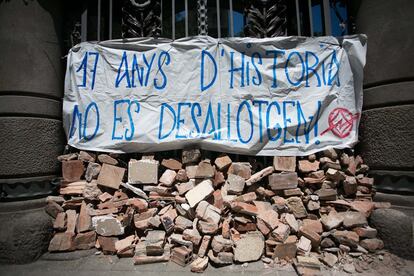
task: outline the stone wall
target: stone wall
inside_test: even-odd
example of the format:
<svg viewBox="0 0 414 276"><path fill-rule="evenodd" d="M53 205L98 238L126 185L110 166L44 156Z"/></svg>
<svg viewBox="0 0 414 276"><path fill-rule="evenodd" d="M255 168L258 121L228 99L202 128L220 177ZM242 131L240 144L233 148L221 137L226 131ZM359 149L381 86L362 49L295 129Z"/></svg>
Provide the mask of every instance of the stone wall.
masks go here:
<svg viewBox="0 0 414 276"><path fill-rule="evenodd" d="M414 51L414 21L410 19L414 14L414 2L407 0L388 1L384 0L365 0L354 2L353 8L356 12L356 24L358 33L364 33L368 35L368 43L367 64L365 68L364 85L364 102L362 118L360 129L360 143L359 147L366 162L371 167L371 173L375 178L378 190L409 191L414 192L414 187L409 183L414 181L414 121Z"/></svg>
<svg viewBox="0 0 414 276"><path fill-rule="evenodd" d="M56 158L62 151L64 140L61 119L61 99L63 95L63 63L61 49L61 23L62 16L61 1L0 1L0 8L0 146L0 184L12 184L3 186L3 196L11 198L28 194L30 185L36 185L39 194L46 193L50 190L49 183L52 178L59 174L59 165ZM20 193L13 193L16 188Z"/></svg>

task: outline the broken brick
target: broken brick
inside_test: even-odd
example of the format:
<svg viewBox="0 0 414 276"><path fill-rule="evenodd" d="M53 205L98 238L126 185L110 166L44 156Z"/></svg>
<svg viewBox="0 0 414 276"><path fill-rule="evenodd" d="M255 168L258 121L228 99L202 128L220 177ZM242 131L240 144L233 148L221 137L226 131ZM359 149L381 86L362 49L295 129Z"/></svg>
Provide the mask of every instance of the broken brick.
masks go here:
<svg viewBox="0 0 414 276"><path fill-rule="evenodd" d="M88 208L85 202L83 201L81 206L79 215L77 223L77 228L76 228L78 233L84 232L88 231L92 229L92 222L90 214L89 216Z"/></svg>
<svg viewBox="0 0 414 276"><path fill-rule="evenodd" d="M73 243L74 233L62 232L64 233L55 233L55 234L49 244L48 250L49 252L64 251L71 251L76 249L73 245Z"/></svg>
<svg viewBox="0 0 414 276"><path fill-rule="evenodd" d="M233 162L229 168L228 170L228 174L234 174L244 178L246 180L248 180L251 176L251 167L250 163L244 162Z"/></svg>
<svg viewBox="0 0 414 276"><path fill-rule="evenodd" d="M166 186L172 186L176 178L177 173L173 170L169 169L167 169L162 175L159 180L160 183L165 185Z"/></svg>
<svg viewBox="0 0 414 276"><path fill-rule="evenodd" d="M115 244L118 240L118 238L114 237L112 237L98 236L98 241L103 253L106 255L112 255L116 254L117 251L115 247Z"/></svg>
<svg viewBox="0 0 414 276"><path fill-rule="evenodd" d="M249 186L250 186L255 183L259 182L261 180L265 177L273 173L274 172L274 168L271 166L269 166L258 172L254 174L246 181L246 185Z"/></svg>
<svg viewBox="0 0 414 276"><path fill-rule="evenodd" d="M93 248L95 246L96 238L96 232L94 231L88 231L90 232L78 233L74 239L73 244L74 247L79 250L85 250Z"/></svg>
<svg viewBox="0 0 414 276"><path fill-rule="evenodd" d="M62 164L62 176L64 180L68 182L72 182L80 180L84 172L84 166L82 161L80 160L71 160L67 161L63 161Z"/></svg>
<svg viewBox="0 0 414 276"><path fill-rule="evenodd" d="M178 170L182 169L182 164L178 160L170 158L171 159L163 159L161 163L161 165L167 168L167 169L174 170Z"/></svg>
<svg viewBox="0 0 414 276"><path fill-rule="evenodd" d="M62 231L66 230L66 214L65 212L61 212L59 213L58 213L55 220L53 224L53 229L57 230L58 231Z"/></svg>
<svg viewBox="0 0 414 276"><path fill-rule="evenodd" d="M245 184L245 179L237 175L232 174L228 174L227 180L228 186L228 190L227 190L229 194L234 194L239 195L243 192Z"/></svg>
<svg viewBox="0 0 414 276"><path fill-rule="evenodd" d="M314 172L319 170L319 164L321 164L317 161L311 162L307 160L299 160L298 164L298 168L301 173L307 173Z"/></svg>
<svg viewBox="0 0 414 276"><path fill-rule="evenodd" d="M98 154L98 159L102 164L117 165L118 163L118 161L114 158L107 154L100 154L99 156Z"/></svg>
<svg viewBox="0 0 414 276"><path fill-rule="evenodd" d="M219 171L223 171L227 169L232 163L232 160L226 155L224 156L218 157L216 158L214 163Z"/></svg>
<svg viewBox="0 0 414 276"><path fill-rule="evenodd" d="M295 172L296 168L296 157L294 156L275 156L273 160L273 164L274 168L276 171L287 172Z"/></svg>
<svg viewBox="0 0 414 276"><path fill-rule="evenodd" d="M274 173L270 175L269 175L268 179L269 181L269 185L273 191L275 191L287 189L293 189L297 187L298 183L298 177L296 173L297 172L284 172L280 173Z"/></svg>
<svg viewBox="0 0 414 276"><path fill-rule="evenodd" d="M126 169L107 164L103 164L102 168L97 180L98 185L114 189L118 189L121 184L123 178L124 176L125 170Z"/></svg>
<svg viewBox="0 0 414 276"><path fill-rule="evenodd" d="M201 161L198 166L195 174L195 178L202 179L209 178L213 178L214 176L214 168L210 163L210 161L206 160L202 161Z"/></svg>

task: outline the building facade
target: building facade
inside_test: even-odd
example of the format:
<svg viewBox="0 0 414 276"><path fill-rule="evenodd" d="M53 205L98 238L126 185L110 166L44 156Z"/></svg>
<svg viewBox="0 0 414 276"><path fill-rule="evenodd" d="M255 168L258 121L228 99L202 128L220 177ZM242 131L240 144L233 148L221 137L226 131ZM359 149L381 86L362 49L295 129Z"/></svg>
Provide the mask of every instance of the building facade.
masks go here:
<svg viewBox="0 0 414 276"><path fill-rule="evenodd" d="M414 39L412 32L414 21L409 20L414 12L414 2L406 0L391 1L377 0L213 0L106 0L72 1L34 0L22 1L0 1L0 197L2 201L15 201L11 203L0 203L0 217L23 209L28 212L13 216L12 222L20 229L41 228L50 223L37 209L45 202L33 198L41 198L53 191L60 168L56 158L64 151L65 145L61 116L65 55L71 47L82 41L104 40L148 36L165 37L173 39L197 35L207 35L218 37L252 36L256 37L345 35L356 33L368 34L368 52L364 86L364 108L360 131L361 142L357 148L362 154L376 179L377 189L387 192L413 193L414 165L414 54L412 50ZM8 233L1 231L2 240L22 240L30 248L23 258L32 259L39 255L42 244L33 244L33 239L24 232ZM6 244L1 249L6 248L16 256L22 252L18 246ZM35 233L47 241L44 231L40 230ZM32 226L34 220L37 224L36 228Z"/></svg>

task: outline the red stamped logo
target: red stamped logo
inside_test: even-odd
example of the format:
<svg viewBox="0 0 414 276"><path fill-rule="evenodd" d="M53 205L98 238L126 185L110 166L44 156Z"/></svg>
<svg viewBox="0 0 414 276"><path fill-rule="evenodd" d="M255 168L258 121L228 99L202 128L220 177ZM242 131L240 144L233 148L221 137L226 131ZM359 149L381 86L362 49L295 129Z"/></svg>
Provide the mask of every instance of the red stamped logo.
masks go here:
<svg viewBox="0 0 414 276"><path fill-rule="evenodd" d="M348 136L352 130L354 121L358 119L360 114L359 113L353 114L348 110L344 108L336 108L329 114L328 121L329 127L320 134L323 135L329 131L332 131L333 134L340 138L344 138Z"/></svg>

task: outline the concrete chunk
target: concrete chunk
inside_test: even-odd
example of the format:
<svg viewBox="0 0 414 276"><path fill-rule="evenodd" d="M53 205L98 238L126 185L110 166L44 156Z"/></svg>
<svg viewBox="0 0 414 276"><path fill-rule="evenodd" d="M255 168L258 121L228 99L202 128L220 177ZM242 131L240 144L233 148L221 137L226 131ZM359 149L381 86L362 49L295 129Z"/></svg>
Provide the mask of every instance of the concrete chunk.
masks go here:
<svg viewBox="0 0 414 276"><path fill-rule="evenodd" d="M262 255L264 248L264 237L260 232L256 231L257 232L250 232L246 234L240 236L240 239L235 242L234 255L234 260L241 263L246 262L257 261Z"/></svg>
<svg viewBox="0 0 414 276"><path fill-rule="evenodd" d="M208 179L203 181L196 186L185 194L185 196L189 204L192 208L196 206L199 202L203 200L213 193L214 191L211 180Z"/></svg>
<svg viewBox="0 0 414 276"><path fill-rule="evenodd" d="M344 217L343 224L345 228L350 228L359 227L363 226L368 225L367 219L364 213L358 212L346 212L344 215Z"/></svg>
<svg viewBox="0 0 414 276"><path fill-rule="evenodd" d="M93 221L94 219L96 225L95 229L97 233L98 234L102 236L116 236L124 234L124 228L119 220L113 217L108 215L109 216L98 216L93 218Z"/></svg>
<svg viewBox="0 0 414 276"><path fill-rule="evenodd" d="M148 232L146 238L145 242L146 250L146 254L149 256L159 256L163 254L164 253L164 249L165 239L166 233L163 231L154 230Z"/></svg>
<svg viewBox="0 0 414 276"><path fill-rule="evenodd" d="M167 169L162 175L159 180L160 183L165 185L166 186L172 186L176 178L177 173L173 170L169 169Z"/></svg>
<svg viewBox="0 0 414 276"><path fill-rule="evenodd" d="M238 195L242 194L245 184L245 179L237 175L232 174L228 174L227 180L228 186L229 184L227 192L230 194L234 194Z"/></svg>
<svg viewBox="0 0 414 276"><path fill-rule="evenodd" d="M97 163L91 162L90 162L87 167L85 175L85 179L89 182L93 181L91 180L97 178L99 174L101 169L101 165Z"/></svg>
<svg viewBox="0 0 414 276"><path fill-rule="evenodd" d="M128 178L128 182L131 184L158 184L158 174L159 162L155 160L148 159L138 160L132 159L129 161Z"/></svg>
<svg viewBox="0 0 414 276"><path fill-rule="evenodd" d="M234 174L242 177L246 180L250 178L251 176L251 167L250 163L246 162L233 162L229 168L228 173L229 174Z"/></svg>
<svg viewBox="0 0 414 276"><path fill-rule="evenodd" d="M207 160L203 160L205 161L200 162L198 166L196 171L195 178L201 179L208 178L213 178L214 176L214 167L209 163L211 162Z"/></svg>
<svg viewBox="0 0 414 276"><path fill-rule="evenodd" d="M221 210L205 201L201 201L198 205L196 209L196 216L201 219L205 221L213 222L213 223L217 224L220 222L221 216Z"/></svg>

